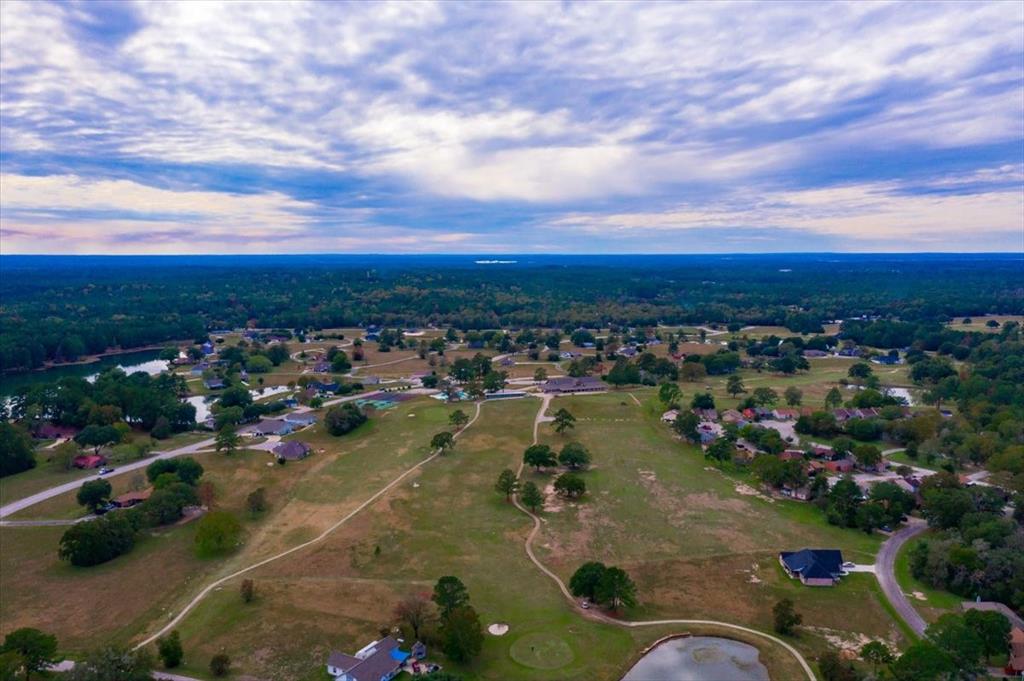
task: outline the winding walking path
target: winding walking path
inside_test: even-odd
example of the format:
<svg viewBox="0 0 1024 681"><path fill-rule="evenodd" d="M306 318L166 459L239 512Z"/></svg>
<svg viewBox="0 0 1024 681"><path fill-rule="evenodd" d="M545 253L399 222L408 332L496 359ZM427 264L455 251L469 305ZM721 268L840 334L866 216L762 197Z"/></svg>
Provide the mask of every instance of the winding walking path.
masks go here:
<svg viewBox="0 0 1024 681"><path fill-rule="evenodd" d="M213 590L223 584L241 575L320 542L378 499L398 484L410 474L441 455L441 449L437 451L405 471L327 529L315 538L231 573L212 582L187 603L177 615L155 633L134 646L135 650L145 647L173 629L197 605ZM477 402L474 417L453 436L458 437L479 418L483 402Z"/></svg>
<svg viewBox="0 0 1024 681"><path fill-rule="evenodd" d="M535 555L532 544L541 527L541 518L521 505L518 498L514 496L513 501L517 508L532 519L533 527L525 539L524 548L531 562L546 575L551 578L578 614L587 618L609 624L632 628L663 625L711 625L755 635L780 645L794 656L806 674L809 681L816 681L815 675L807 661L797 649L785 641L777 637L755 629L731 623L712 620L690 619L673 619L638 621L619 620L590 609L582 609L561 578L543 564ZM542 404L534 420L532 444L537 444L539 427L542 422L554 420L545 415L553 395L547 394L542 397ZM521 462L516 474L517 478L521 477L526 462Z"/></svg>

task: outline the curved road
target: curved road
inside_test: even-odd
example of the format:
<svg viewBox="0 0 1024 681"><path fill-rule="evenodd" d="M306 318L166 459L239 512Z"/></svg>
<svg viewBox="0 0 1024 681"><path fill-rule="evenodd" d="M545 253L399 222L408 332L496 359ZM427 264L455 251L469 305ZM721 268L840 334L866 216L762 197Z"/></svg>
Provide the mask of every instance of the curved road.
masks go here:
<svg viewBox="0 0 1024 681"><path fill-rule="evenodd" d="M907 524L892 534L882 545L876 557L875 564L875 573L882 589L887 598L902 618L918 636L923 636L927 624L910 602L901 589L895 577L894 570L895 559L901 547L910 539L927 529L926 522L918 518L910 518Z"/></svg>
<svg viewBox="0 0 1024 681"><path fill-rule="evenodd" d="M582 609L561 578L545 566L534 554L532 544L541 527L541 522L539 517L520 504L519 498L514 496L513 500L516 507L533 520L533 526L524 543L524 548L531 562L554 582L579 615L608 624L633 628L647 626L670 625L711 625L755 635L773 642L781 646L793 655L806 674L809 681L816 681L816 676L806 660L798 650L788 643L773 635L740 625L720 621L693 619L672 619L641 621L619 620L590 609ZM552 395L544 395L542 404L534 421L533 444L538 442L538 430L540 423L554 419L544 416L550 403ZM525 464L521 462L517 474L517 478L521 476Z"/></svg>

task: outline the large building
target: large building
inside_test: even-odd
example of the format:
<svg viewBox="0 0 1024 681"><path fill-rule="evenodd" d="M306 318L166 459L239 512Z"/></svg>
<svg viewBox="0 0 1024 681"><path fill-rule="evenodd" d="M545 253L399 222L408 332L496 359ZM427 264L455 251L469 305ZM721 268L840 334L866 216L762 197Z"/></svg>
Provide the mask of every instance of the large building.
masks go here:
<svg viewBox="0 0 1024 681"><path fill-rule="evenodd" d="M415 643L411 653L400 650L400 641L390 635L382 639L374 641L352 655L335 651L330 654L327 663L327 673L339 681L389 681L400 673L407 660L411 657L422 659L426 654L426 647L420 642Z"/></svg>

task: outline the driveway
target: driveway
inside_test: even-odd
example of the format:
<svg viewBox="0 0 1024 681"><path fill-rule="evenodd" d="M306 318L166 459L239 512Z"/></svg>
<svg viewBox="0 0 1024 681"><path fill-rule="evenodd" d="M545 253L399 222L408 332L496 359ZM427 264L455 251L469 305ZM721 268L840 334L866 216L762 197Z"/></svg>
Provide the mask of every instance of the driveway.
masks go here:
<svg viewBox="0 0 1024 681"><path fill-rule="evenodd" d="M894 572L895 559L901 547L909 540L927 529L926 521L916 518L910 518L907 524L892 534L882 545L877 555L874 567L877 578L886 597L903 619L918 636L923 636L927 624L910 602L897 583Z"/></svg>

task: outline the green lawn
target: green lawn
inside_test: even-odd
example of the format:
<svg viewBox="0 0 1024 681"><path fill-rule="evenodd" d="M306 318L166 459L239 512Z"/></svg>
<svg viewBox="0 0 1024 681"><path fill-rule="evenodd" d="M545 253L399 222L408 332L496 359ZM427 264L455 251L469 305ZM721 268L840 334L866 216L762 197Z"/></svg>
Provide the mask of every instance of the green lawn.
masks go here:
<svg viewBox="0 0 1024 681"><path fill-rule="evenodd" d="M910 571L909 557L913 547L929 538L929 532L908 541L901 549L896 558L895 565L895 575L902 591L907 595L910 602L929 623L938 619L942 614L959 611L962 598L950 592L940 589L935 589L914 578Z"/></svg>

